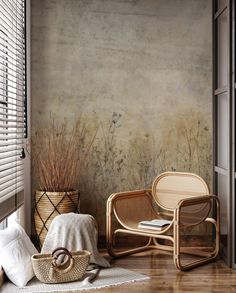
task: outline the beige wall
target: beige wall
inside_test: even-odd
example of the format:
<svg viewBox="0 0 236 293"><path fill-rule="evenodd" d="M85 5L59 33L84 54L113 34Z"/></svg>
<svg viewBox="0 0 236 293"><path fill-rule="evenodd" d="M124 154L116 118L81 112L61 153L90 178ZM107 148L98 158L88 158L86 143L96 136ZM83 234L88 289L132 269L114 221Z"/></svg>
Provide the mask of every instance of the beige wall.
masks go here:
<svg viewBox="0 0 236 293"><path fill-rule="evenodd" d="M99 223L100 233L104 235L105 219L105 202L110 193L117 191L148 187L156 175L165 170L182 170L195 172L201 175L210 183L211 177L211 52L211 0L205 0L80 0L32 0L32 130L36 131L38 126L46 124L51 111L60 118L66 117L69 121L80 115L87 124L89 137L90 130L100 127L94 144L89 163L81 183L82 212L94 214Z"/></svg>

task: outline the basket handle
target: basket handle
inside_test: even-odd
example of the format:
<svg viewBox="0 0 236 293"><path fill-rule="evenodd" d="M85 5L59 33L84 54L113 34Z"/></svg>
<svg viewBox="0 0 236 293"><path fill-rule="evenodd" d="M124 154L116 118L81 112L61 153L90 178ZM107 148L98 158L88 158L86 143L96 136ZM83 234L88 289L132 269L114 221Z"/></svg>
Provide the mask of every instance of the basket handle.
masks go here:
<svg viewBox="0 0 236 293"><path fill-rule="evenodd" d="M56 252L63 251L59 254L64 254L72 257L71 252L70 254L69 250L64 247L59 247L55 249L54 249L52 253L52 257L58 257L58 253Z"/></svg>
<svg viewBox="0 0 236 293"><path fill-rule="evenodd" d="M74 260L71 253L65 248L63 247L59 247L52 252L52 256L53 258L49 273L49 277L52 281L55 277L55 272L64 273L65 273L69 272L72 268L74 264ZM56 261L60 255L63 255L68 256L68 260L64 263L62 265L58 265Z"/></svg>

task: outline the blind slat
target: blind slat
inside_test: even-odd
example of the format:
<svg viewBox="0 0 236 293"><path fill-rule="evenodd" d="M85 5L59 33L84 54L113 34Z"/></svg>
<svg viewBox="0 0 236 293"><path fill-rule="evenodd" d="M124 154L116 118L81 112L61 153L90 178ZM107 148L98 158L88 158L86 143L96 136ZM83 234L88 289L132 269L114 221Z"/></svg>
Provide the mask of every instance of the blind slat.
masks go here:
<svg viewBox="0 0 236 293"><path fill-rule="evenodd" d="M4 165L0 166L0 172L11 169L12 168L14 168L18 166L23 166L23 161L21 160L22 161L17 161L13 163L11 163Z"/></svg>
<svg viewBox="0 0 236 293"><path fill-rule="evenodd" d="M11 197L15 196L15 194L16 194L24 189L23 182L18 182L20 183L16 184L13 186L1 192L0 193L0 203L1 203L10 198Z"/></svg>
<svg viewBox="0 0 236 293"><path fill-rule="evenodd" d="M18 176L17 176L11 179L10 176L8 180L9 181L3 182L2 183L0 179L0 193L5 191L6 189L11 188L16 184L24 183L23 182L23 177L24 176L20 175Z"/></svg>
<svg viewBox="0 0 236 293"><path fill-rule="evenodd" d="M1 17L5 24L6 23L12 31L13 32L18 34L19 35L23 33L24 33L23 18L19 14L18 17L14 17L13 12L14 11L10 11L10 12L5 8L8 7L0 2L0 7ZM0 0L2 1L4 0Z"/></svg>
<svg viewBox="0 0 236 293"><path fill-rule="evenodd" d="M2 92L6 91L5 89L1 88L1 85L0 88L0 98L2 95L2 97L6 98L6 99L1 99L0 99L0 103L4 104L9 102L7 101L9 100L5 100L7 99L8 98L12 100L13 102L17 101L15 102L20 102L20 103L24 102L24 99L22 99L22 96L23 98L24 97L24 93L14 93L14 92L7 90L8 93L13 94L14 94L14 96L14 97L8 96L10 95L6 95ZM21 99L17 98L18 97L20 97L21 97L21 98ZM22 90L18 90L20 91L22 92ZM15 96L17 96L16 98Z"/></svg>
<svg viewBox="0 0 236 293"><path fill-rule="evenodd" d="M7 130L1 129L0 130L0 135L3 134L3 135L6 134L10 134L8 135L15 134L20 134L23 138L24 136L24 132L22 131L17 130L19 129L14 130L10 130L6 129Z"/></svg>
<svg viewBox="0 0 236 293"><path fill-rule="evenodd" d="M19 155L14 155L16 156L12 156L5 158L1 158L0 161L0 165L2 166L7 164L16 162L18 160L22 160Z"/></svg>
<svg viewBox="0 0 236 293"><path fill-rule="evenodd" d="M17 72L19 75L17 78L17 80L21 81L23 83L25 82L24 77L24 75L19 74L20 73L12 70L12 74L11 72L9 72L7 64L7 62L4 63L0 61L0 67L1 75L3 72L5 76L4 77L4 78L8 78L8 76L10 76L14 78L16 78L16 74ZM1 69L3 68L6 70ZM15 82L17 81L12 81ZM15 74L13 74L14 72Z"/></svg>
<svg viewBox="0 0 236 293"><path fill-rule="evenodd" d="M23 173L24 171L24 170L23 166L19 166L17 167L11 168L7 170L1 172L0 175L0 179L2 179L10 175L17 173Z"/></svg>
<svg viewBox="0 0 236 293"><path fill-rule="evenodd" d="M2 113L0 108L0 118L1 116L5 116L2 118L6 117L10 117L14 118L18 119L16 118L23 119L25 117L23 111L21 115L17 113L6 112L4 113L3 111ZM1 129L0 132L1 134Z"/></svg>
<svg viewBox="0 0 236 293"><path fill-rule="evenodd" d="M21 150L22 148L22 146L21 145L17 145L15 146L9 146L2 148L0 148L0 154L6 153L14 150Z"/></svg>
<svg viewBox="0 0 236 293"><path fill-rule="evenodd" d="M3 103L7 103L7 105L9 105L19 107L24 107L24 105L19 105L15 103L14 104L12 100L12 102L9 101L11 98L12 97L8 96L9 99L7 102L3 100L1 101L0 102L0 103L5 104ZM22 99L21 103L25 104L24 103L24 100ZM12 108L9 108L13 110L14 110L13 106ZM19 94L18 96L20 96ZM22 97L23 99L23 96Z"/></svg>
<svg viewBox="0 0 236 293"><path fill-rule="evenodd" d="M12 114L12 110L8 108L7 109L7 105L4 105L0 103L0 110L2 110L7 111L5 110L10 111L11 111ZM24 113L25 108L24 110L24 108L20 109L14 109L14 112L20 113ZM5 113L1 112L1 115L5 115L8 113ZM5 104L7 104L6 102Z"/></svg>
<svg viewBox="0 0 236 293"><path fill-rule="evenodd" d="M23 145L23 137L21 141L18 139L17 142L13 141L12 143L12 141L6 142L8 141L4 142L0 142L0 148L11 146L15 145L16 146Z"/></svg>
<svg viewBox="0 0 236 293"><path fill-rule="evenodd" d="M6 6L4 6L0 1L0 17L3 23L7 25L12 34L17 34L13 37L17 38L17 36L21 36L22 38L22 34L24 33L23 19L14 19L13 15L9 15L7 10L6 11ZM20 26L20 25L22 24L22 30ZM9 19L8 15L9 16L11 17ZM20 21L18 22L17 20L18 20Z"/></svg>
<svg viewBox="0 0 236 293"><path fill-rule="evenodd" d="M0 160L2 159L14 157L20 157L21 153L21 152L20 148L19 150L13 150L10 152L4 153L0 153Z"/></svg>
<svg viewBox="0 0 236 293"><path fill-rule="evenodd" d="M7 87L17 91L18 93L19 91L21 95L24 95L24 86L21 85L21 86L17 84L17 87L15 83L10 84L10 82L7 86ZM6 91L6 84L2 81L0 79L0 93L2 90L2 92ZM20 99L14 98L12 99L17 100L18 100ZM13 92L15 95L15 91Z"/></svg>
<svg viewBox="0 0 236 293"><path fill-rule="evenodd" d="M5 142L8 143L18 143L18 141L23 139L23 137L24 136L20 135L14 134L16 135L1 135L0 138L0 144L4 142L5 144Z"/></svg>
<svg viewBox="0 0 236 293"><path fill-rule="evenodd" d="M18 19L22 19L22 23L23 21L23 19L24 15L22 9L21 10L17 3L13 3L17 5L11 5L11 7L9 7L10 2L8 1L1 0L2 4L1 5L4 10L4 14L7 13L10 17L10 18L14 19L15 17L16 23ZM12 4L12 0L11 3ZM23 26L23 23L22 24Z"/></svg>
<svg viewBox="0 0 236 293"><path fill-rule="evenodd" d="M0 122L0 130L1 128L5 129L8 128L6 129L10 128L19 129L24 129L25 125L13 125L9 124L5 125L7 124L1 124Z"/></svg>
<svg viewBox="0 0 236 293"><path fill-rule="evenodd" d="M14 46L13 44L7 43L7 41L1 34L1 30L0 32L0 47L3 52L7 52L5 54L7 57L12 56L17 56L19 58L23 58L24 53L25 51ZM25 60L25 59L26 58L22 59Z"/></svg>
<svg viewBox="0 0 236 293"><path fill-rule="evenodd" d="M4 59L2 58L0 58L0 65L1 71L5 73L5 77L6 79L8 75L10 75L15 78L19 78L15 76L18 75L19 75L20 81L24 82L23 81L23 78L20 77L23 77L22 72L23 71L25 70L25 66L20 67L17 65L15 65L15 66L10 63L10 61L4 61Z"/></svg>
<svg viewBox="0 0 236 293"><path fill-rule="evenodd" d="M1 117L1 116L5 116L8 117L7 113L0 113L0 119L1 122L14 123L24 123L24 116L18 117L18 118L14 116L15 119L13 119L9 117L10 118ZM7 126L9 124L6 124L6 128ZM11 116L12 118L12 115Z"/></svg>
<svg viewBox="0 0 236 293"><path fill-rule="evenodd" d="M3 143L9 143L13 144L13 143L17 144L18 142L23 140L24 137L25 136L20 133L16 133L14 134L4 134L0 135L0 144Z"/></svg>
<svg viewBox="0 0 236 293"><path fill-rule="evenodd" d="M9 42L12 42L16 47L16 48L24 50L24 44L25 44L23 39L22 40L17 37L16 37L14 41L14 39L9 37L9 35L12 35L11 28L9 25L2 21L2 23L1 21L2 27L6 32L8 36L7 38ZM21 37L20 35L20 37L24 38L23 33ZM2 20L0 15L0 21Z"/></svg>
<svg viewBox="0 0 236 293"><path fill-rule="evenodd" d="M5 57L4 60L8 60L8 59L10 56L12 60L16 62L25 63L25 57L23 53L24 53L24 51L20 52L18 52L10 50L9 46L5 47L1 41L0 43L0 49L1 55ZM1 37L0 39L1 40ZM10 53L12 54L9 54Z"/></svg>
<svg viewBox="0 0 236 293"><path fill-rule="evenodd" d="M9 146L2 148L0 148L0 154L6 153L11 151L14 150L21 150L22 149L22 145L16 145L14 146Z"/></svg>
<svg viewBox="0 0 236 293"><path fill-rule="evenodd" d="M0 118L0 126L4 128L5 129L9 128L10 127L20 128L24 127L25 121L24 123L23 118L21 122L20 120L16 122L16 120L12 120L8 119L9 120L4 120L4 118Z"/></svg>
<svg viewBox="0 0 236 293"><path fill-rule="evenodd" d="M24 15L24 11L17 5L17 6L16 8L13 4L12 6L12 1L11 2L2 0L3 3L6 8L8 9L9 13L11 13L11 15L13 15L17 18L15 19L19 18L23 19ZM7 5L10 4L11 4L11 5Z"/></svg>
<svg viewBox="0 0 236 293"><path fill-rule="evenodd" d="M24 71L25 66L25 62L20 62L18 58L18 61L16 60L12 57L8 55L7 58L2 54L1 49L0 51L0 60L4 63L2 64L6 63L5 66L7 63L8 69L8 70L11 69L13 71L16 67L16 69L21 70L23 69Z"/></svg>
<svg viewBox="0 0 236 293"><path fill-rule="evenodd" d="M13 184L18 181L19 183L19 181L23 181L23 178L24 174L23 169L22 171L14 173L15 174L10 174L2 178L0 178L0 183L0 188L2 187L1 185L4 184L9 183L7 182L11 182L11 184Z"/></svg>
<svg viewBox="0 0 236 293"><path fill-rule="evenodd" d="M0 79L6 79L6 76L8 81L8 82L13 83L17 82L16 81L8 77L12 76L14 75L10 75L9 72L7 74L5 71L4 75L0 69ZM19 84L21 86L25 86L25 82L23 79L20 83L20 81L18 77L17 84ZM15 78L15 75L14 76Z"/></svg>
<svg viewBox="0 0 236 293"><path fill-rule="evenodd" d="M6 90L0 87L0 96L4 97L4 99L1 99L0 102L1 104L5 104L8 103L13 105L19 105L11 102L17 102L21 103L24 102L24 96L25 92L21 93L19 93L23 91L21 89L15 91L17 92L13 92L8 89L9 90ZM7 91L7 94L4 93Z"/></svg>

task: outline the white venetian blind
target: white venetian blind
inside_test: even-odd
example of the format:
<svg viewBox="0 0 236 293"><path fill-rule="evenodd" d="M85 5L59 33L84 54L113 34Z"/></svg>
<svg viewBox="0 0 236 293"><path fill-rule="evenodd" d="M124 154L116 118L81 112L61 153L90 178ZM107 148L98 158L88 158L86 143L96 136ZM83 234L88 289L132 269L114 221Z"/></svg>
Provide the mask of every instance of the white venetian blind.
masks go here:
<svg viewBox="0 0 236 293"><path fill-rule="evenodd" d="M23 143L26 129L25 112L25 22L25 15L24 0L0 0L0 221L18 208L23 203L24 175L24 158Z"/></svg>

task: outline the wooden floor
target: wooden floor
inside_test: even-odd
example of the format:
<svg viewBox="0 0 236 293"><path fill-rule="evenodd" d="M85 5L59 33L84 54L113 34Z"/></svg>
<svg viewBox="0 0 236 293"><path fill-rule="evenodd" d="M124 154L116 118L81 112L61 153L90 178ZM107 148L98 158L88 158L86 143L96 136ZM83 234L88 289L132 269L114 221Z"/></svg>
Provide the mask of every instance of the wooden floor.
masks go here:
<svg viewBox="0 0 236 293"><path fill-rule="evenodd" d="M192 270L187 272L181 272L177 271L173 263L171 254L162 252L155 250L140 253L130 256L114 260L111 261L112 265L128 269L150 276L150 280L128 284L96 290L96 292L113 293L133 293L142 292L144 293L149 292L162 293L175 292L179 293L194 292L202 293L207 292L236 292L236 271L227 267L224 262L220 259L214 262ZM94 291L85 291L88 292L95 292Z"/></svg>
<svg viewBox="0 0 236 293"><path fill-rule="evenodd" d="M236 271L227 267L221 259L211 263L187 272L181 272L177 271L173 263L171 254L167 252L163 252L155 250L150 250L146 252L138 253L134 255L114 260L110 259L105 251L106 250L101 251L104 256L110 260L112 265L115 266L125 268L149 276L149 280L105 288L104 289L88 290L86 293L94 292L99 293L147 293L151 292L160 293L164 292L167 293L171 292L182 293L194 292L198 293L213 292L218 292L227 293L236 292ZM76 291L79 292L84 292L86 291Z"/></svg>

